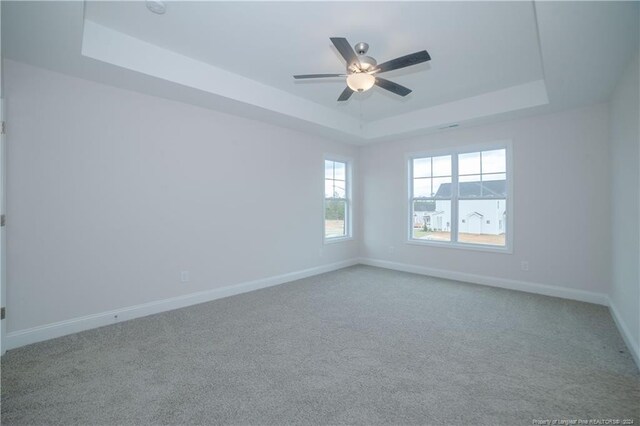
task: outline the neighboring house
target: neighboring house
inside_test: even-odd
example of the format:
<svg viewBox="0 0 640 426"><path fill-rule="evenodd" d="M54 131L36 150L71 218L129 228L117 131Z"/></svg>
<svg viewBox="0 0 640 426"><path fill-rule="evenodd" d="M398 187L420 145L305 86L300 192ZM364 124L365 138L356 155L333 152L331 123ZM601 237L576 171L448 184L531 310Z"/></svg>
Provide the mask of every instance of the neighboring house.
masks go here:
<svg viewBox="0 0 640 426"><path fill-rule="evenodd" d="M460 221L458 228L460 233L479 234L492 234L497 235L506 233L506 197L507 189L505 180L473 182L459 182L459 215ZM423 203L414 210L414 228L425 227L430 230L437 231L451 231L451 203L449 199L451 195L451 183L441 184L434 197L435 201Z"/></svg>

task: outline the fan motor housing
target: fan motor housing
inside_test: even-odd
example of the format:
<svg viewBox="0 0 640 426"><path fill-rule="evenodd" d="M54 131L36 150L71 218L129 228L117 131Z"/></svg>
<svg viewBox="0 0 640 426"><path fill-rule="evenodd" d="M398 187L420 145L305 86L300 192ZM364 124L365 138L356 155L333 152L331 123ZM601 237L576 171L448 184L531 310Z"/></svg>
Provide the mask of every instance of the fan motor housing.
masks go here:
<svg viewBox="0 0 640 426"><path fill-rule="evenodd" d="M369 56L358 56L359 64L352 64L347 68L349 72L366 72L375 69L377 62L375 59Z"/></svg>

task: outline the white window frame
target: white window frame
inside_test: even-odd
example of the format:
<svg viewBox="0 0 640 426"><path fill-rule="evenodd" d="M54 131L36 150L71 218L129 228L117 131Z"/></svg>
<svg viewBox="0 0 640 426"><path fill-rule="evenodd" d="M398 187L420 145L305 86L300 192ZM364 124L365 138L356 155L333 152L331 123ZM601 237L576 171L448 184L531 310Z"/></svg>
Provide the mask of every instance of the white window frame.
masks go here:
<svg viewBox="0 0 640 426"><path fill-rule="evenodd" d="M513 165L512 140L501 140L489 143L470 145L410 153L406 155L406 163L407 191L408 198L405 204L407 208L407 238L406 243L415 245L480 251L509 254L513 254L513 239L514 231L513 220L514 216ZM458 235L459 218L458 213L459 206L458 191L458 154L495 150L505 148L507 192L506 209L507 214L506 224L505 246L500 246L453 241ZM451 155L452 179L451 185L452 189L451 200L451 229L452 241L421 240L413 238L413 219L412 209L413 193L413 160L418 158L444 156Z"/></svg>
<svg viewBox="0 0 640 426"><path fill-rule="evenodd" d="M353 221L352 185L353 167L353 162L350 158L326 154L323 159L322 164L322 193L323 197L322 220L322 235L324 244L329 244L352 240L353 240ZM345 235L341 236L329 237L326 236L325 225L326 203L327 199L325 196L325 162L327 161L340 162L345 164Z"/></svg>

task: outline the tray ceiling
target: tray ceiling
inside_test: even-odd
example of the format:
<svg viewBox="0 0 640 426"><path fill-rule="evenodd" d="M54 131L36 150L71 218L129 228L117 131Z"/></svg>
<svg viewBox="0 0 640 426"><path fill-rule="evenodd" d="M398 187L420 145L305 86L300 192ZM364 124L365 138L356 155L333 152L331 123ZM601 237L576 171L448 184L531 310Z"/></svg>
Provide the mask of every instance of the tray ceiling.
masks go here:
<svg viewBox="0 0 640 426"><path fill-rule="evenodd" d="M142 2L3 2L3 51L6 57L102 82L322 134L355 143L360 143L437 130L451 125L498 119L518 114L535 113L605 100L633 49L637 51L638 5L633 3L436 2L167 2L165 15L152 14ZM388 73L383 76L414 90L404 99L378 88L356 95L343 104L335 101L346 84L340 78L317 81L294 81L292 74L344 72L344 62L330 42L330 36L343 36L353 43L364 41L370 44L369 54L380 62L426 48L432 57L430 62Z"/></svg>

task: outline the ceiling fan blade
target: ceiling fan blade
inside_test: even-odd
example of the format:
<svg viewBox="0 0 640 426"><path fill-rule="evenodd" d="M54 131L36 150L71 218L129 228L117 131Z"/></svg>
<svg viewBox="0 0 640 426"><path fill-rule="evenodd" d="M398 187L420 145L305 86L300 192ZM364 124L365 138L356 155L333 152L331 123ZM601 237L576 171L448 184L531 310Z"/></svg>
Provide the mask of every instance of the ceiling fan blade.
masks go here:
<svg viewBox="0 0 640 426"><path fill-rule="evenodd" d="M431 58L429 54L426 50L422 50L424 51L417 52L404 56L385 62L377 66L375 72L380 73L402 68L418 64L424 62L429 61Z"/></svg>
<svg viewBox="0 0 640 426"><path fill-rule="evenodd" d="M405 96L412 92L412 90L393 82L382 78L376 77L375 84L380 87L391 92L404 97Z"/></svg>
<svg viewBox="0 0 640 426"><path fill-rule="evenodd" d="M359 65L360 63L355 52L347 40L344 38L331 37L330 39L336 48L342 56L346 61L348 66L355 64Z"/></svg>
<svg viewBox="0 0 640 426"><path fill-rule="evenodd" d="M345 74L308 74L306 75L293 75L294 79L306 79L319 78L340 77L344 77L347 75Z"/></svg>
<svg viewBox="0 0 640 426"><path fill-rule="evenodd" d="M347 86L343 92L341 94L338 99L338 101L347 101L351 96L354 92L354 91Z"/></svg>

